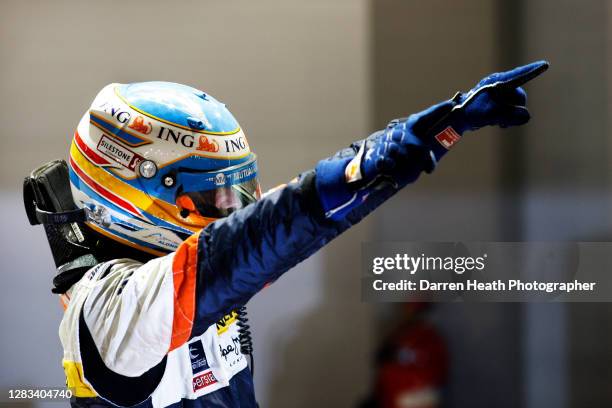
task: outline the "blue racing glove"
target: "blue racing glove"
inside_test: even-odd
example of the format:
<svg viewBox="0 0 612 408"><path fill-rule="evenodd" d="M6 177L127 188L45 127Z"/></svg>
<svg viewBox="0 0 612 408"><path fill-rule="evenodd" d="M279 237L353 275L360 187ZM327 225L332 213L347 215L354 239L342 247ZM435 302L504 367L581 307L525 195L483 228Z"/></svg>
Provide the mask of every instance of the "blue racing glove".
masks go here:
<svg viewBox="0 0 612 408"><path fill-rule="evenodd" d="M539 61L506 72L491 74L480 81L473 89L466 93L458 93L451 99L440 103L407 118L393 121L382 131L377 132L366 140L353 145L354 155L341 154L319 162L316 168L316 186L327 218L339 220L361 203L374 191L382 185L391 185L397 190L416 180L422 172L432 173L438 162L460 139L465 131L496 125L504 128L524 124L531 118L526 107L526 93L520 86L541 74L549 67L547 62Z"/></svg>

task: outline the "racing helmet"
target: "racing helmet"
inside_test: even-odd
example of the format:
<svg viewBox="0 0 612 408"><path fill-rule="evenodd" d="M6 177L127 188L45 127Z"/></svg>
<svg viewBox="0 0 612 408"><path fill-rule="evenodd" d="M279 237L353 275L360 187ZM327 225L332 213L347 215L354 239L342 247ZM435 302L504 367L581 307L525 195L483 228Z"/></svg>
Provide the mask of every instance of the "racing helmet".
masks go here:
<svg viewBox="0 0 612 408"><path fill-rule="evenodd" d="M120 243L154 255L161 255L173 251L189 236L217 219L224 217L258 199L261 193L258 181L256 156L251 151L243 130L225 105L206 93L192 87L168 82L144 82L127 84L112 83L103 88L79 123L71 144L69 159L69 174L72 194L77 207L86 209L87 217L86 225L99 233Z"/></svg>

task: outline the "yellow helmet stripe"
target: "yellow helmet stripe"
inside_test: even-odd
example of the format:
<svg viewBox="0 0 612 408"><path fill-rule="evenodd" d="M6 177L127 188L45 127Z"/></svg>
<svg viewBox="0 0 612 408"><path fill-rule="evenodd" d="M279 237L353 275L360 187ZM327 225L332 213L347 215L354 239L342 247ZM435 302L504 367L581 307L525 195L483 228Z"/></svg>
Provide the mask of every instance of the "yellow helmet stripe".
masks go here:
<svg viewBox="0 0 612 408"><path fill-rule="evenodd" d="M140 209L149 213L155 217L195 232L202 228L202 226L188 224L180 220L177 207L162 200L154 198L138 189L120 180L103 169L90 162L81 152L73 141L70 153L71 157L84 172L103 186Z"/></svg>

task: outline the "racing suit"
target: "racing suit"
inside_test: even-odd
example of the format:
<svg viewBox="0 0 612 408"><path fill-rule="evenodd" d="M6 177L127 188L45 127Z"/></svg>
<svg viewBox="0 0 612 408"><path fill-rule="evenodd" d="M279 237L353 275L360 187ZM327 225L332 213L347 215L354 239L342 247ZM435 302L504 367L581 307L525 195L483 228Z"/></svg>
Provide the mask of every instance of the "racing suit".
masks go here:
<svg viewBox="0 0 612 408"><path fill-rule="evenodd" d="M240 351L235 310L246 303L254 294L358 221L393 192L391 188L383 189L364 205L357 208L343 222L326 219L317 195L314 172L309 172L249 206L213 223L184 242L176 252L143 264L129 259L119 259L97 265L66 293L69 303L60 327L60 335L64 349L64 365L68 387L73 389L77 398L74 406L110 406L97 395L120 406L157 407L177 406L200 407L256 407L253 385L246 358ZM337 157L354 155L360 144L355 144L353 148L340 152Z"/></svg>
<svg viewBox="0 0 612 408"><path fill-rule="evenodd" d="M475 89L406 119L393 121L384 129L319 163L316 167L244 208L214 222L189 238L174 252L144 263L128 259L118 259L96 265L65 293L66 310L59 329L64 352L63 364L69 386L75 394L74 406L201 407L256 407L252 378L245 356L240 351L236 313L253 295L363 218L404 186L416 180L423 171L429 172L464 132L488 125L512 126L525 123L529 118L524 105L524 93L518 86L542 72L542 63L536 67L530 66L485 78ZM513 92L499 94L504 85Z"/></svg>

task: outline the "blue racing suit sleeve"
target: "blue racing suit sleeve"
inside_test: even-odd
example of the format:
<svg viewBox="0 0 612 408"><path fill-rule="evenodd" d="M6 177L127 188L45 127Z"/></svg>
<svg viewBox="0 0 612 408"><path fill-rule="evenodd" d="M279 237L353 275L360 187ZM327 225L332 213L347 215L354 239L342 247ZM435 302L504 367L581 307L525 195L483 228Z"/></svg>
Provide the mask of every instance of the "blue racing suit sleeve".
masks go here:
<svg viewBox="0 0 612 408"><path fill-rule="evenodd" d="M196 307L192 332L195 336L230 311L243 305L267 284L273 282L285 272L314 253L348 228L357 223L380 204L398 190L390 184L380 184L372 197L341 220L332 220L325 216L316 183L317 175L315 171L309 171L302 174L295 180L267 195L257 202L211 224L201 231L198 242L196 294ZM357 142L333 155L329 160L351 160L364 142L370 144L381 138L382 132L377 132L364 141Z"/></svg>
<svg viewBox="0 0 612 408"><path fill-rule="evenodd" d="M335 222L325 217L318 199L314 181L316 175L312 171L303 174L296 180L265 196L261 200L207 226L200 234L198 242L196 294L196 307L192 334L200 333L228 312L243 305L256 293L291 268L311 255L351 225L349 221Z"/></svg>
<svg viewBox="0 0 612 408"><path fill-rule="evenodd" d="M243 305L268 283L274 281L285 272L311 255L341 233L359 221L407 184L415 181L423 171L432 172L438 162L466 130L475 130L486 125L512 126L526 123L530 118L525 106L526 94L520 86L546 69L548 63L538 62L503 73L490 75L478 83L476 87L466 94L461 94L402 120L392 121L386 128L318 163L314 170L302 174L294 181L227 217L214 222L201 231L197 244L196 302L192 335L200 333L228 312Z"/></svg>

